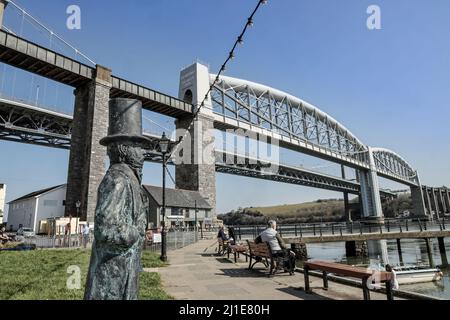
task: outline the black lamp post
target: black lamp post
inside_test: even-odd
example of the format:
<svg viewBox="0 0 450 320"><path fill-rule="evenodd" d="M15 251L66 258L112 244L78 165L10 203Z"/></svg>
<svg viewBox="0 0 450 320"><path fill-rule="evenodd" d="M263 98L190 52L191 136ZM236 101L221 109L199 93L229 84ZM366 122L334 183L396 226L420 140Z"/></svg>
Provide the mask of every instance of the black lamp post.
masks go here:
<svg viewBox="0 0 450 320"><path fill-rule="evenodd" d="M81 202L78 200L75 205L76 205L77 213L76 229L76 234L78 234L78 228L79 214L79 210L81 206Z"/></svg>
<svg viewBox="0 0 450 320"><path fill-rule="evenodd" d="M198 237L197 218L198 211L197 206L197 202L195 199L195 230L194 228L195 232L195 241L198 241Z"/></svg>
<svg viewBox="0 0 450 320"><path fill-rule="evenodd" d="M165 191L166 185L165 187L166 167L166 155L169 149L170 140L166 136L164 132L159 143L160 152L162 153L163 170L162 181L162 186L163 190L162 195L162 220L161 224L162 228L162 232L161 255L160 260L167 261L167 244L166 240L165 217L166 206L165 197Z"/></svg>

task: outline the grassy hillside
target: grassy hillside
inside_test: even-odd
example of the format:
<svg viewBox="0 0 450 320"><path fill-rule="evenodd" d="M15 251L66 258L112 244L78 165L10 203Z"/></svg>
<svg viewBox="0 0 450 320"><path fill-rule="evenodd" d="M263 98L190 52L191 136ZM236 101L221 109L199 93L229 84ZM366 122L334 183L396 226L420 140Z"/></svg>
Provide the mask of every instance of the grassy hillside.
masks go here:
<svg viewBox="0 0 450 320"><path fill-rule="evenodd" d="M217 217L225 222L225 224L232 225L245 225L264 224L270 219L276 220L280 223L287 224L303 223L326 222L337 222L346 220L344 209L344 201L341 199L330 199L298 204L271 206L267 207L260 207L240 208ZM411 210L412 204L409 195L401 195L396 199L389 201L383 202L383 212L386 217L393 217L397 214L406 210ZM350 209L353 220L357 220L360 216L359 207L357 198L350 202Z"/></svg>
<svg viewBox="0 0 450 320"><path fill-rule="evenodd" d="M272 218L280 217L286 218L291 217L295 217L299 215L322 214L329 215L335 213L343 213L343 200L320 200L315 202L310 202L298 204L284 205L265 207L254 207L246 210L250 210L262 213L264 216Z"/></svg>
<svg viewBox="0 0 450 320"><path fill-rule="evenodd" d="M240 209L219 216L219 219L223 220L225 224L241 224L245 225L256 224L264 224L270 219L274 219L281 223L302 223L309 222L332 221L342 221L345 219L344 214L344 205L343 200L335 199L330 199L328 200L320 200L312 202L298 204L263 207L240 208Z"/></svg>

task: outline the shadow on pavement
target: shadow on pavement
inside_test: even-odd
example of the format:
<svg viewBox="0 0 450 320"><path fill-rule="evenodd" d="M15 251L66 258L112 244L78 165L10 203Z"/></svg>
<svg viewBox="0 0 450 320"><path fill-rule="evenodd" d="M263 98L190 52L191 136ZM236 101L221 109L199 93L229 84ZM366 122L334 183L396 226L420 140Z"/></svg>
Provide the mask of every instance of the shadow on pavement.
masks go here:
<svg viewBox="0 0 450 320"><path fill-rule="evenodd" d="M303 287L298 288L292 287L287 287L285 288L277 288L276 290L282 291L283 292L294 296L304 300L332 300L332 299L319 295L321 294L316 294L315 292L311 293L307 293L305 292Z"/></svg>
<svg viewBox="0 0 450 320"><path fill-rule="evenodd" d="M223 272L223 274L219 273L216 273L216 275L220 275L232 277L242 277L255 278L262 277L269 278L289 276L289 274L287 273L280 273L274 276L269 277L269 275L267 269L254 269L250 270L241 268L234 268L232 269L221 269L219 270Z"/></svg>

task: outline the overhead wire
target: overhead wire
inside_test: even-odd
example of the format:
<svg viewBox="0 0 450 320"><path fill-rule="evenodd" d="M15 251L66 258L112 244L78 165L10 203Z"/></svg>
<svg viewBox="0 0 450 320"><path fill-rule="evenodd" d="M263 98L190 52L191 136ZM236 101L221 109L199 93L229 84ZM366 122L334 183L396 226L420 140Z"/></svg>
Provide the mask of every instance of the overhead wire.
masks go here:
<svg viewBox="0 0 450 320"><path fill-rule="evenodd" d="M248 28L254 25L254 17L257 12L262 5L267 3L267 0L258 0L258 2L248 19L237 39L234 43L227 57L222 65L213 82L210 86L208 90L200 104L195 105L196 109L194 112L192 119L187 129L181 138L175 146L171 153L167 159L171 158L172 154L175 154L181 144L187 136L187 135L194 124L198 115L203 107L205 106L205 103L214 87L220 80L220 76L226 69L227 64L230 60L234 59L236 47L243 44L243 40L246 32Z"/></svg>
<svg viewBox="0 0 450 320"><path fill-rule="evenodd" d="M96 65L96 63L90 58L85 54L82 52L77 48L68 42L48 27L41 22L36 18L14 2L15 1L9 0L9 3L15 7L17 9L22 12L23 16L25 16L25 15L30 18L33 22L45 30L52 36L53 36L70 48L75 51L76 54L78 54L91 63L91 64Z"/></svg>

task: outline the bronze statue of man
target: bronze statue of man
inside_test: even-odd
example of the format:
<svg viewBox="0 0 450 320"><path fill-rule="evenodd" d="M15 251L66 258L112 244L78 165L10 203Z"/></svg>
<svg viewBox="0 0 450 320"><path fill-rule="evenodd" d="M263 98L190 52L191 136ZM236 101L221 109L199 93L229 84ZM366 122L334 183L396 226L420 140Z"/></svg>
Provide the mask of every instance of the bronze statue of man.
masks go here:
<svg viewBox="0 0 450 320"><path fill-rule="evenodd" d="M141 185L144 156L142 147L150 140L142 135L142 106L140 101L128 99L111 99L109 106L110 110L108 135L99 142L106 146L110 162L110 166L98 189L98 197L95 215L94 234L94 240L86 286L85 300L138 300L140 263L144 236L145 238L147 201L146 195Z"/></svg>

